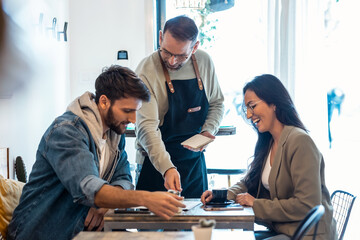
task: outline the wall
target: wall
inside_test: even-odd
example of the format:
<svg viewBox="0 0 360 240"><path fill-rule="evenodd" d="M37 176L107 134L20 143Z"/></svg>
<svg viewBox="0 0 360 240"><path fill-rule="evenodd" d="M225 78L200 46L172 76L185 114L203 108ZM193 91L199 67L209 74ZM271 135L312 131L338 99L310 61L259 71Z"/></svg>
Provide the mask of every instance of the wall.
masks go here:
<svg viewBox="0 0 360 240"><path fill-rule="evenodd" d="M10 147L10 162L14 161L17 156L22 156L26 165L28 176L35 161L36 151L40 140L43 134L55 117L63 113L70 102L85 91L94 91L94 82L103 67L116 63L135 69L140 60L153 51L153 2L144 0L108 0L104 1L96 0L53 1L47 0L3 0L4 4L16 23L24 29L22 58L28 55L28 64L32 69L26 76L26 82L20 90L16 91L10 99L0 99L0 147ZM50 27L53 17L57 17L59 25L57 30L61 30L63 22L68 20L68 42L58 41L52 38L50 32L46 32L46 27ZM121 62L116 60L117 50L127 50L129 54L129 62ZM134 162L134 139L128 139L127 149L130 161ZM38 26L40 12L44 13L42 34Z"/></svg>
<svg viewBox="0 0 360 240"><path fill-rule="evenodd" d="M0 123L0 147L10 147L10 163L18 156L22 156L29 174L33 165L38 144L43 133L56 116L63 112L69 97L69 64L68 43L62 41L58 41L47 28L52 26L52 21L55 16L57 19L56 32L62 30L64 21L68 21L68 1L61 1L39 0L35 1L3 0L5 10L12 20L12 26L7 33L8 36L14 35L13 39L10 43L14 50L11 56L17 60L11 62L7 61L7 69L13 69L17 72L22 72L21 78L23 83L21 88L17 89L9 99L0 99L0 110L1 114ZM10 178L14 175L13 171L12 164L10 164ZM43 13L43 21L39 25L40 13Z"/></svg>
<svg viewBox="0 0 360 240"><path fill-rule="evenodd" d="M71 99L75 98L87 91L94 92L94 84L96 77L100 74L103 67L113 64L117 64L122 65L134 70L139 62L146 56L153 52L154 48L153 31L153 18L153 1L145 0L108 0L104 1L96 0L78 0L74 1L70 1L70 20L71 24L70 33L71 37L70 54ZM130 163L135 163L135 155L134 138L127 138L126 149ZM129 61L121 60L117 61L117 52L120 50L128 50Z"/></svg>
<svg viewBox="0 0 360 240"><path fill-rule="evenodd" d="M71 27L70 32L71 36L70 59L71 65L70 69L71 85L71 97L74 98L86 91L94 91L94 81L101 71L103 67L113 64L118 64L129 67L134 70L141 59L153 51L152 31L153 26L152 1L140 0L108 0L104 1L94 0L78 0L70 2L70 15ZM129 61L122 60L117 61L117 52L120 50L128 50Z"/></svg>

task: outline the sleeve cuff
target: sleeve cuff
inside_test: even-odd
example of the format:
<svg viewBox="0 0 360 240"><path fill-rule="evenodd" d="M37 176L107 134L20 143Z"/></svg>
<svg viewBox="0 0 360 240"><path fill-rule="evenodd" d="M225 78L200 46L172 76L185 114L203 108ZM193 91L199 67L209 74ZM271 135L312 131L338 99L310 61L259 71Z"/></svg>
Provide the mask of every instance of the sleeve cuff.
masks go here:
<svg viewBox="0 0 360 240"><path fill-rule="evenodd" d="M86 176L80 183L80 186L82 191L85 196L83 198L75 199L74 202L83 204L88 206L95 207L94 199L96 194L104 184L108 184L108 182L93 175L88 175L90 176Z"/></svg>
<svg viewBox="0 0 360 240"><path fill-rule="evenodd" d="M235 200L236 198L237 193L236 195L231 189L228 189L227 199L230 200Z"/></svg>
<svg viewBox="0 0 360 240"><path fill-rule="evenodd" d="M201 130L201 132L205 132L206 131L215 136L218 131L219 128L209 127L211 126L205 125L204 125Z"/></svg>
<svg viewBox="0 0 360 240"><path fill-rule="evenodd" d="M125 190L134 190L134 186L131 182L124 180L117 180L119 181L112 182L111 185L114 186L119 186L123 188Z"/></svg>
<svg viewBox="0 0 360 240"><path fill-rule="evenodd" d="M171 162L163 165L165 165L166 166L161 166L161 169L159 171L164 178L164 176L167 170L171 169L169 168L173 168L177 169L176 168Z"/></svg>

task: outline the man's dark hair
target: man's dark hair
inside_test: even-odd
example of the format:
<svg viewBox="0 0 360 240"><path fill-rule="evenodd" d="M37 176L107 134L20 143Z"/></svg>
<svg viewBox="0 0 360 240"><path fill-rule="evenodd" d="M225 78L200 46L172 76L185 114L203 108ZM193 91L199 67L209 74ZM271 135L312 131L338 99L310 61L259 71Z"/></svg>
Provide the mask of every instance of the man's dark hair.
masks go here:
<svg viewBox="0 0 360 240"><path fill-rule="evenodd" d="M164 35L166 31L169 31L174 38L181 41L192 41L193 45L196 42L198 34L198 29L193 19L190 18L184 15L181 15L168 20L169 21L166 21L163 31Z"/></svg>
<svg viewBox="0 0 360 240"><path fill-rule="evenodd" d="M132 97L148 102L150 99L150 93L148 88L143 82L133 71L128 68L117 65L113 65L103 69L103 71L96 80L95 85L95 102L99 104L99 99L101 95L105 95L112 102L124 98Z"/></svg>

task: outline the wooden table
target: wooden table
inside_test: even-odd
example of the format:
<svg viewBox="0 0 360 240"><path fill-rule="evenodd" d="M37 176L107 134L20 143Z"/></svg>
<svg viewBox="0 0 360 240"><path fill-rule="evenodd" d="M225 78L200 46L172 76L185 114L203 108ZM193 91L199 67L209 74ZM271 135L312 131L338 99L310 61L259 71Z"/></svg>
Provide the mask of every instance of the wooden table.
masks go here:
<svg viewBox="0 0 360 240"><path fill-rule="evenodd" d="M75 236L74 240L99 240L103 239L110 240L124 239L147 240L159 240L163 239L168 240L194 240L193 232L186 232L180 231L176 232L172 232L167 232L81 232L76 236ZM234 231L226 230L220 230L214 229L212 233L212 240L247 240L255 240L254 233L253 231L244 231L238 230Z"/></svg>
<svg viewBox="0 0 360 240"><path fill-rule="evenodd" d="M254 213L251 207L246 207L242 210L214 211L205 211L203 208L202 203L188 211L184 211L174 216L169 220L165 220L151 213L114 213L114 210L109 210L104 217L104 231L110 231L124 229L159 229L176 230L191 229L191 226L198 224L200 218L216 220L216 229L237 229L254 230L254 222L255 218Z"/></svg>

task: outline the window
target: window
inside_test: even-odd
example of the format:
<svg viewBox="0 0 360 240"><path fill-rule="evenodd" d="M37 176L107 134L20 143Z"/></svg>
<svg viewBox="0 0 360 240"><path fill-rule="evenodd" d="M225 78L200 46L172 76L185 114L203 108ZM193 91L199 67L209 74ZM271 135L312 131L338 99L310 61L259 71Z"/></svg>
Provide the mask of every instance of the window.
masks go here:
<svg viewBox="0 0 360 240"><path fill-rule="evenodd" d="M180 1L173 0L171 1L166 1L166 9L165 20L180 15L184 14L194 19L199 28L199 38L201 45L199 48L208 52L213 60L221 87L225 97L225 113L222 126L235 126L238 134L230 136L218 136L214 143L210 144L206 150L206 160L208 168L227 168L231 169L238 168L246 169L248 164L248 160L252 156L257 136L254 130L244 121L240 115L242 98L242 89L245 83L250 80L255 76L268 71L267 45L267 1L227 1L234 3L232 7L221 11L211 11L209 8L201 10L192 8L177 8L176 3ZM227 185L225 176L221 182L217 183L226 187ZM224 6L217 6L219 10ZM234 176L238 180L239 176Z"/></svg>
<svg viewBox="0 0 360 240"><path fill-rule="evenodd" d="M200 30L206 37L201 47L212 56L226 100L226 114L222 125L236 125L237 135L227 137L219 136L207 150L206 158L208 167L245 168L253 152L256 136L250 127L246 125L237 112L236 106L242 99L241 91L245 82L255 76L266 72L274 74L280 78L291 94L301 118L324 157L326 165L326 180L330 193L336 189L345 189L356 195L360 194L359 189L356 185L358 168L354 167L358 160L358 147L360 143L360 131L357 125L360 121L360 103L358 95L360 81L358 72L360 49L360 31L358 25L360 18L358 13L360 2L356 0L266 1L253 1L237 0L233 7L222 11L207 13L205 26ZM202 20L198 10L177 8L174 1L166 1L166 19L183 13L194 17L200 27ZM355 206L354 213L351 217L349 226L360 220L360 208ZM347 237L355 236L356 227L348 226ZM330 115L331 145L328 133L328 119ZM328 106L334 112L328 111Z"/></svg>

